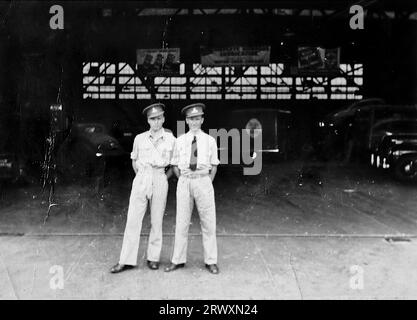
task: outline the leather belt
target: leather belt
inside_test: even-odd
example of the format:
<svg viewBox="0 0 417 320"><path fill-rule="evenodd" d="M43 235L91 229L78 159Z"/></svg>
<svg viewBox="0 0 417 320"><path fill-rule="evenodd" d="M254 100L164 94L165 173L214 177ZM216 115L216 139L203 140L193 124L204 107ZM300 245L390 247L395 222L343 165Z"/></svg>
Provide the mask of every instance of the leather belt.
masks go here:
<svg viewBox="0 0 417 320"><path fill-rule="evenodd" d="M209 176L209 174L191 174L187 175L181 175L180 177L191 179L194 179L201 178Z"/></svg>

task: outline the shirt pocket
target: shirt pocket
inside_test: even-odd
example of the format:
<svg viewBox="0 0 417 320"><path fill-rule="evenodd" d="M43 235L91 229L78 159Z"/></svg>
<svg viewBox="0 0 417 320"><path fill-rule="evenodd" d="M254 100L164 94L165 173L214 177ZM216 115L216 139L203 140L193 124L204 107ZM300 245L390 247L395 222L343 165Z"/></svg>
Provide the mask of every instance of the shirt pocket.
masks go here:
<svg viewBox="0 0 417 320"><path fill-rule="evenodd" d="M178 148L179 154L179 161L182 162L186 161L188 153L188 148L186 146L182 146Z"/></svg>
<svg viewBox="0 0 417 320"><path fill-rule="evenodd" d="M201 146L201 153L200 155L202 163L206 164L210 164L210 150L208 141L204 143L205 144Z"/></svg>
<svg viewBox="0 0 417 320"><path fill-rule="evenodd" d="M165 160L163 161L170 161L173 155L173 148L169 146L164 146L161 151L160 153L162 158Z"/></svg>
<svg viewBox="0 0 417 320"><path fill-rule="evenodd" d="M139 153L138 158L142 161L150 161L152 157L152 148L147 146L144 146L139 148Z"/></svg>

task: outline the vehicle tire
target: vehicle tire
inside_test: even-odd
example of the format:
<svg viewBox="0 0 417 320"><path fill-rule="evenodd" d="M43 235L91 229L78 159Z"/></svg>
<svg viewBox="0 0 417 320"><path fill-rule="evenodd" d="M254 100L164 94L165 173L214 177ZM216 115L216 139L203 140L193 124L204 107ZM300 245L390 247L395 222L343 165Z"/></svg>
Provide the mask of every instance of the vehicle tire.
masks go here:
<svg viewBox="0 0 417 320"><path fill-rule="evenodd" d="M417 181L417 155L412 155L414 156L404 156L400 158L399 159L395 164L394 167L394 176L398 179L405 182Z"/></svg>

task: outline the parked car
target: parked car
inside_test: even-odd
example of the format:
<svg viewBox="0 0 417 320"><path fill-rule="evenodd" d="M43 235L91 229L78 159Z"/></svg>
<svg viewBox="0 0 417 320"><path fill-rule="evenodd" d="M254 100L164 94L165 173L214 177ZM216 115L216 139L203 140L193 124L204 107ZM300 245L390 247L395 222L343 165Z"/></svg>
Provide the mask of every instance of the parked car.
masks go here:
<svg viewBox="0 0 417 320"><path fill-rule="evenodd" d="M120 121L115 121L112 125L110 131L109 129L109 134L117 140L121 146L125 151L130 152L133 147L133 143L136 136L137 135L150 129L146 125L128 123Z"/></svg>
<svg viewBox="0 0 417 320"><path fill-rule="evenodd" d="M377 122L372 128L369 142L369 146L371 154L370 159L372 165L378 168L390 169L396 178L404 181L417 180L417 119L388 118Z"/></svg>
<svg viewBox="0 0 417 320"><path fill-rule="evenodd" d="M326 118L328 124L332 129L327 131L327 135L323 142L324 150L334 154L337 149L334 144L339 144L343 152L345 160L348 161L353 158L366 159L370 159L371 165L385 169L390 169L396 178L403 180L412 180L417 179L416 169L417 147L417 105L393 105L381 103L374 103L368 104L363 104L358 107L335 113L331 116Z"/></svg>
<svg viewBox="0 0 417 320"><path fill-rule="evenodd" d="M18 163L16 156L14 153L7 153L3 152L1 153L0 154L0 181L10 181L15 180L19 176L19 172Z"/></svg>
<svg viewBox="0 0 417 320"><path fill-rule="evenodd" d="M267 108L249 108L247 109L237 109L226 113L225 124L225 128L229 133L233 128L238 130L240 138L239 144L240 156L238 161L232 161L232 147L238 148L229 140L226 146L222 145L221 141L218 141L220 159L223 165L238 165L251 166L257 157L262 156L262 160L268 161L277 159L280 157L285 158L287 155L291 112L286 110ZM261 133L262 143L260 146L255 145L254 140L257 139ZM223 161L226 153L228 154L227 162ZM242 141L249 141L246 144Z"/></svg>
<svg viewBox="0 0 417 320"><path fill-rule="evenodd" d="M353 103L346 108L333 112L326 117L324 124L331 126L338 126L342 125L346 121L347 121L356 115L356 113L362 109L367 108L369 109L370 106L381 106L386 104L384 100L379 98L371 98L367 99L364 99Z"/></svg>
<svg viewBox="0 0 417 320"><path fill-rule="evenodd" d="M17 123L12 115L4 114L0 115L0 184L4 182L15 182L22 178L25 172L24 167L25 167L23 161L18 156L18 143L16 143L16 133L15 129L17 128Z"/></svg>
<svg viewBox="0 0 417 320"><path fill-rule="evenodd" d="M377 98L370 98L354 102L348 106L328 114L317 124L316 136L316 140L314 144L316 151L320 156L326 160L339 157L347 158L349 151L349 140L352 134L352 127L356 121L355 129L360 130L368 126L358 125L361 122L365 122L369 121L369 110L385 105L384 100Z"/></svg>
<svg viewBox="0 0 417 320"><path fill-rule="evenodd" d="M113 159L122 160L128 157L128 153L123 149L118 141L112 136L104 125L99 123L73 123L70 133L58 149L57 158L58 172L67 177L77 177L102 175L107 162Z"/></svg>

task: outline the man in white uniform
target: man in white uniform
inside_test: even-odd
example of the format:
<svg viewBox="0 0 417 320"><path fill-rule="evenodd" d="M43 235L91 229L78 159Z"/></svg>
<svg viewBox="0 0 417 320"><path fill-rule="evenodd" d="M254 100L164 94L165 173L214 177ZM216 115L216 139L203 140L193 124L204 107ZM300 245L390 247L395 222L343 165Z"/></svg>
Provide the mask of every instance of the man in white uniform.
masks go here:
<svg viewBox="0 0 417 320"><path fill-rule="evenodd" d="M159 268L159 262L162 245L162 225L165 209L168 190L168 178L172 173L172 168L165 172L165 170L170 164L175 144L175 137L163 128L165 106L161 103L155 103L145 108L142 113L147 116L150 130L140 134L135 137L133 148L131 155L133 169L136 175L133 181L128 210L127 220L119 263L112 267L110 273L117 273L133 267L137 265L137 258L143 218L149 201L151 218L151 228L149 236L147 252L147 264L150 269L155 270Z"/></svg>
<svg viewBox="0 0 417 320"><path fill-rule="evenodd" d="M186 117L186 122L189 127L189 131L185 134L177 138L174 154L171 162L174 172L179 179L177 185L177 190L176 194L177 204L175 238L174 249L170 265L165 269L166 273L185 266L186 261L188 237L188 233L193 206L195 201L198 211L201 223L204 253L204 261L207 269L212 273L216 274L220 271L217 266L216 218L216 213L214 193L212 182L216 174L218 164L220 163L217 152L217 144L214 138L205 133L201 129L204 119L204 113L205 105L201 103L198 103L187 106L181 110Z"/></svg>

